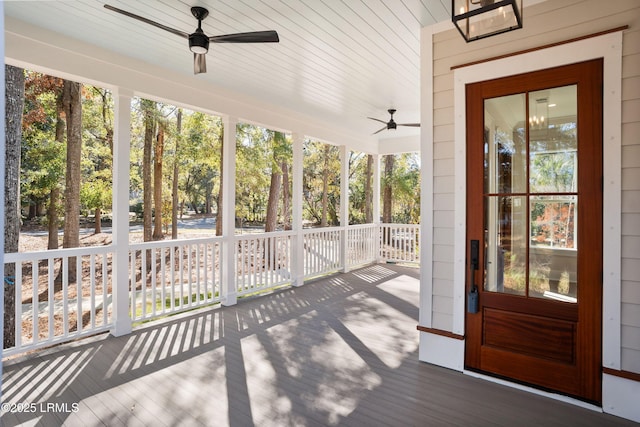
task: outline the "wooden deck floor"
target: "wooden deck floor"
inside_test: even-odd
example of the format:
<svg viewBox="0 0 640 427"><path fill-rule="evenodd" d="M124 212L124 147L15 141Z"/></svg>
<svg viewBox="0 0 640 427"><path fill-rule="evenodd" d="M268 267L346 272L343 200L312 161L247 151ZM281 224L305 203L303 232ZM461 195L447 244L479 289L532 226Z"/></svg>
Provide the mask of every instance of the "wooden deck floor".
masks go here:
<svg viewBox="0 0 640 427"><path fill-rule="evenodd" d="M636 425L627 421L418 362L418 270L390 265L376 265L345 274L337 275L262 297L242 300L236 306L199 311L148 324L123 337L100 336L4 362L2 401L18 410L21 403L33 412L3 412L1 425L84 426L334 426L429 426L448 425L471 426L575 426Z"/></svg>

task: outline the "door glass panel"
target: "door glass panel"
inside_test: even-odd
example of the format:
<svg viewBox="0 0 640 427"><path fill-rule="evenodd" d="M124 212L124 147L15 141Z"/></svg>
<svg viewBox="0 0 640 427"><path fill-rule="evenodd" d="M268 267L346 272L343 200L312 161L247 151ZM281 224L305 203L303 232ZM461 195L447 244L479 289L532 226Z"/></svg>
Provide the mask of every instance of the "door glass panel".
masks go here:
<svg viewBox="0 0 640 427"><path fill-rule="evenodd" d="M485 193L522 193L526 191L526 146L525 142L526 100L525 94L518 94L494 98L485 100L485 164Z"/></svg>
<svg viewBox="0 0 640 427"><path fill-rule="evenodd" d="M577 240L576 225L578 196L577 191L577 93L575 85L487 99L484 102L484 258L485 265L484 290L488 291L571 302L577 302Z"/></svg>
<svg viewBox="0 0 640 427"><path fill-rule="evenodd" d="M577 93L575 85L529 93L529 195L529 234L529 296L555 299L568 302L577 302L577 243L576 239L577 197Z"/></svg>
<svg viewBox="0 0 640 427"><path fill-rule="evenodd" d="M484 256L485 264L485 275L484 290L494 292L501 292L518 295L526 295L527 241L527 205L525 196L487 196L485 200L485 252Z"/></svg>

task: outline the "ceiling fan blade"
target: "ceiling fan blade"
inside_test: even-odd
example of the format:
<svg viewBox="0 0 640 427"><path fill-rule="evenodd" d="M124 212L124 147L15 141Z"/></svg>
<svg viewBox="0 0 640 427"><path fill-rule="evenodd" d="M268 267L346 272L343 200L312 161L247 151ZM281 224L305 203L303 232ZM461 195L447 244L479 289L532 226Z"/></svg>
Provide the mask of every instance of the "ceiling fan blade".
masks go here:
<svg viewBox="0 0 640 427"><path fill-rule="evenodd" d="M206 73L207 72L206 65L206 54L200 54L194 53L194 74Z"/></svg>
<svg viewBox="0 0 640 427"><path fill-rule="evenodd" d="M210 42L219 43L258 43L279 42L279 37L276 31L270 30L265 31L249 32L213 36L209 37Z"/></svg>
<svg viewBox="0 0 640 427"><path fill-rule="evenodd" d="M372 134L373 135L377 134L388 128L386 126L382 128Z"/></svg>
<svg viewBox="0 0 640 427"><path fill-rule="evenodd" d="M174 34L184 38L188 38L189 34L185 32L178 30L172 28L148 19L143 17L121 9L115 7L107 4L105 4L104 7L109 10L122 14L129 17L159 28Z"/></svg>
<svg viewBox="0 0 640 427"><path fill-rule="evenodd" d="M383 123L387 124L387 122L376 118L370 117L366 117L369 119Z"/></svg>
<svg viewBox="0 0 640 427"><path fill-rule="evenodd" d="M403 126L416 127L420 127L420 123L406 123L404 124L396 124L399 126Z"/></svg>

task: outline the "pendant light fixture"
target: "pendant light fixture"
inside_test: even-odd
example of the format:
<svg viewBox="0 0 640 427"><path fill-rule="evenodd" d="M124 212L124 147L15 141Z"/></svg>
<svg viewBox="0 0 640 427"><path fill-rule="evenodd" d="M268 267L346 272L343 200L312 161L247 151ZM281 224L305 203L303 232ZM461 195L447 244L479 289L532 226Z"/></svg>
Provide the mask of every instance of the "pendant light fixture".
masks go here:
<svg viewBox="0 0 640 427"><path fill-rule="evenodd" d="M484 38L517 29L522 28L522 0L452 0L452 21L463 37L468 42Z"/></svg>

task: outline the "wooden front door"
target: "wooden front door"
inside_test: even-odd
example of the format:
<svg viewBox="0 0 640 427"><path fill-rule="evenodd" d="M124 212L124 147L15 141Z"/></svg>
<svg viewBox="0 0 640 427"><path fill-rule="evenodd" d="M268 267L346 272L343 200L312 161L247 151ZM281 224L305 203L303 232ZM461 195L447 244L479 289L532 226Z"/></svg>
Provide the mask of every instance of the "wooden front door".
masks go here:
<svg viewBox="0 0 640 427"><path fill-rule="evenodd" d="M602 60L581 63L468 85L466 89L467 115L467 296L465 364L467 368L598 403L601 399L602 245Z"/></svg>

